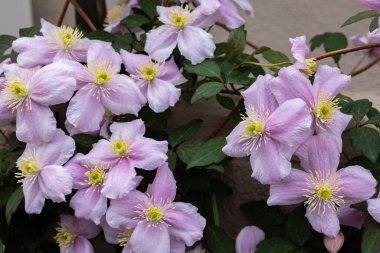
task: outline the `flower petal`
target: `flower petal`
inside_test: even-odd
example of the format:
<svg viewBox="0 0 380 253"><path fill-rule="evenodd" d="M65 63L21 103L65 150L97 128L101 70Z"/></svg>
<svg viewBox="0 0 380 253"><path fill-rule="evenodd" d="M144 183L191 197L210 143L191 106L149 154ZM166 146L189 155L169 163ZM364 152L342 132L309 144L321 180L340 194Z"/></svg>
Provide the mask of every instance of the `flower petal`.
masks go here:
<svg viewBox="0 0 380 253"><path fill-rule="evenodd" d="M152 184L149 185L146 193L153 197L155 201L160 202L170 201L170 202L174 200L176 193L176 182L172 173L167 164L163 164L165 165L160 166L157 170L155 178Z"/></svg>
<svg viewBox="0 0 380 253"><path fill-rule="evenodd" d="M159 113L165 111L170 106L174 106L179 99L181 94L181 90L170 83L156 78L148 85L147 90L147 99L150 107L154 112ZM162 95L165 94L165 96Z"/></svg>
<svg viewBox="0 0 380 253"><path fill-rule="evenodd" d="M145 46L145 50L155 61L161 62L169 58L177 44L178 35L178 31L169 25L162 25L157 28L152 30L147 33L147 37Z"/></svg>
<svg viewBox="0 0 380 253"><path fill-rule="evenodd" d="M60 223L61 227L65 228L74 232L79 236L83 236L85 238L90 239L95 237L100 233L101 229L101 227L93 223L92 221L84 219L69 215L61 215Z"/></svg>
<svg viewBox="0 0 380 253"><path fill-rule="evenodd" d="M110 130L114 139L114 137L118 138L123 139L127 141L128 145L130 145L137 139L142 138L145 133L145 127L144 123L141 119L137 119L135 120L121 123L115 122L110 126Z"/></svg>
<svg viewBox="0 0 380 253"><path fill-rule="evenodd" d="M88 178L85 174L88 170L83 165L83 161L87 159L86 158L83 154L79 153L78 153L69 161L64 165L65 168L70 171L71 176L73 179L73 188L76 189L81 189L89 187L83 182Z"/></svg>
<svg viewBox="0 0 380 253"><path fill-rule="evenodd" d="M141 253L148 253L152 252L169 253L170 251L170 240L167 226L151 226L148 221L143 220L139 223L135 229L129 242L132 247L133 251ZM147 237L150 240L146 240Z"/></svg>
<svg viewBox="0 0 380 253"><path fill-rule="evenodd" d="M109 89L109 92L101 94L101 100L104 106L108 109L113 113L117 115L123 114L127 114L127 113L136 115L144 104L145 106L146 100L142 94L133 80L129 77L125 75L118 75L113 77L110 81L104 84L105 88ZM128 103L125 102L128 101Z"/></svg>
<svg viewBox="0 0 380 253"><path fill-rule="evenodd" d="M105 43L100 41L95 42L97 43L93 43L89 46L87 54L87 61L89 64L89 68L92 62L93 63L105 63L108 65L112 66L112 70L119 73L122 62L120 55L117 53L115 51L109 43Z"/></svg>
<svg viewBox="0 0 380 253"><path fill-rule="evenodd" d="M19 140L24 142L31 143L40 144L48 142L53 138L56 131L56 120L50 108L31 101L30 104L30 108L18 109L17 113L16 122L16 135Z"/></svg>
<svg viewBox="0 0 380 253"><path fill-rule="evenodd" d="M310 50L307 44L305 35L304 35L294 38L290 38L289 40L292 46L291 49L292 54L296 61L294 65L298 68L301 69L306 69L307 67L305 61L310 52Z"/></svg>
<svg viewBox="0 0 380 253"><path fill-rule="evenodd" d="M86 155L89 160L92 161L97 161L106 163L112 166L116 164L119 160L120 158L118 154L112 149L111 144L109 141L102 139L95 144L93 146L92 150Z"/></svg>
<svg viewBox="0 0 380 253"><path fill-rule="evenodd" d="M336 212L331 210L330 208L326 208L325 212L318 213L318 211L317 210L311 211L308 209L307 210L306 216L315 231L322 233L329 237L335 238L340 230L340 226L338 217Z"/></svg>
<svg viewBox="0 0 380 253"><path fill-rule="evenodd" d="M164 64L159 74L158 72L157 79L158 79L169 82L170 83L174 85L178 85L186 82L187 80L182 74L175 62L174 59L175 58L172 58Z"/></svg>
<svg viewBox="0 0 380 253"><path fill-rule="evenodd" d="M148 56L143 54L137 54L131 53L125 50L121 49L120 52L122 59L124 65L128 73L133 74L131 75L136 75L140 76L139 71L139 67L144 64L148 64L151 62Z"/></svg>
<svg viewBox="0 0 380 253"><path fill-rule="evenodd" d="M305 194L308 187L306 180L308 178L308 174L306 172L296 169L292 169L288 177L282 180L277 183L272 184L270 187L270 195L267 201L268 206L277 205L290 205L302 203L306 200Z"/></svg>
<svg viewBox="0 0 380 253"><path fill-rule="evenodd" d="M344 202L351 204L358 203L366 200L370 198L375 194L376 190L377 181L372 175L370 171L360 166L351 166L338 170L336 174L339 178L339 184L341 188L339 191L339 195L343 196Z"/></svg>
<svg viewBox="0 0 380 253"><path fill-rule="evenodd" d="M380 223L380 194L379 197L374 199L371 199L367 200L368 206L368 211L371 216L378 222Z"/></svg>
<svg viewBox="0 0 380 253"><path fill-rule="evenodd" d="M255 226L247 226L242 229L239 233L236 239L236 253L246 253L255 252L257 244L264 240L265 239L265 235L263 231L259 228Z"/></svg>
<svg viewBox="0 0 380 253"><path fill-rule="evenodd" d="M38 178L34 179L33 177L26 177L23 183L23 192L25 200L25 211L30 214L40 214L43 208L45 202L45 198L41 190L39 185Z"/></svg>
<svg viewBox="0 0 380 253"><path fill-rule="evenodd" d="M239 27L245 24L245 20L244 19L239 13L237 9L232 2L233 1L225 0L218 0L222 3L219 9L218 8L218 13L221 20L225 25L231 29L234 29Z"/></svg>
<svg viewBox="0 0 380 253"><path fill-rule="evenodd" d="M361 229L368 215L368 213L357 209L351 208L349 206L345 205L346 206L341 206L338 210L338 216L340 224L354 227L358 229Z"/></svg>
<svg viewBox="0 0 380 253"><path fill-rule="evenodd" d="M198 27L191 26L187 26L179 33L178 38L178 46L179 50L183 56L187 59L191 61L191 64L197 64L203 62L207 58L213 57L214 52L216 48L215 44L213 40L213 36L202 29Z"/></svg>
<svg viewBox="0 0 380 253"><path fill-rule="evenodd" d="M315 76L313 87L315 94L319 94L328 95L331 97L335 97L342 89L348 86L351 82L351 77L347 75L341 73L340 69L336 67L331 67L327 65L318 66Z"/></svg>
<svg viewBox="0 0 380 253"><path fill-rule="evenodd" d="M227 142L226 146L223 147L222 151L227 155L233 157L244 157L249 155L250 154L249 149L251 147L245 147L241 141L241 134L243 130L244 130L246 126L244 124L240 123L239 123L226 138Z"/></svg>
<svg viewBox="0 0 380 253"><path fill-rule="evenodd" d="M41 171L39 175L39 183L41 190L46 198L50 199L54 202L61 202L65 201L65 195L71 193L72 189L72 179L69 171L62 166L54 165L45 166Z"/></svg>
<svg viewBox="0 0 380 253"><path fill-rule="evenodd" d="M135 167L140 168L147 170L151 170L155 169L163 164L167 160L167 156L166 154L168 149L168 145L167 141L158 141L148 138L142 137L144 138L140 138L131 144L129 151L129 158Z"/></svg>
<svg viewBox="0 0 380 253"><path fill-rule="evenodd" d="M74 252L77 253L94 253L94 250L92 244L85 238L81 236L79 236L75 239L74 244Z"/></svg>

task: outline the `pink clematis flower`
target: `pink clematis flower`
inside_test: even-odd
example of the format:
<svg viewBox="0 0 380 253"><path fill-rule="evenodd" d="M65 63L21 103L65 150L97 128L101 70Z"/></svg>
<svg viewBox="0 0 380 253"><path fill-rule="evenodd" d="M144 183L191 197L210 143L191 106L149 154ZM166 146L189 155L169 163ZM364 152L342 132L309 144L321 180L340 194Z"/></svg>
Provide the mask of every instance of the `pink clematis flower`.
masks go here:
<svg viewBox="0 0 380 253"><path fill-rule="evenodd" d="M213 24L209 19L202 15L198 8L191 12L188 7L184 8L178 6L168 7L157 6L157 11L159 15L159 19L165 24L153 30L148 33L145 47L145 51L156 61L161 62L169 58L177 44L180 52L186 59L190 60L192 64L196 64L200 63L206 59L212 57L216 47L212 35L201 29L208 27Z"/></svg>
<svg viewBox="0 0 380 253"><path fill-rule="evenodd" d="M106 31L112 33L123 32L127 30L123 24L121 24L121 21L132 13L132 8L134 8L138 6L138 0L119 0L117 4L112 7L107 13L105 21L106 25L104 29Z"/></svg>
<svg viewBox="0 0 380 253"><path fill-rule="evenodd" d="M99 234L101 230L100 226L95 225L95 224L88 220L76 218L76 217L68 215L61 215L60 227L57 228L57 233L54 238L59 246L61 253L94 253L93 247L88 239L91 239L95 237Z"/></svg>
<svg viewBox="0 0 380 253"><path fill-rule="evenodd" d="M301 166L306 169L304 171L293 169L288 177L277 183L271 185L270 190L270 196L267 202L270 205L292 205L304 202L307 207L306 216L312 226L316 231L324 234L330 237L336 237L340 229L340 225L338 213L341 206L347 206L364 201L374 195L377 182L369 171L359 166L350 166L337 171L339 160L339 153L337 147L331 140L327 139L322 135L318 135L310 138L302 147L300 153Z"/></svg>
<svg viewBox="0 0 380 253"><path fill-rule="evenodd" d="M78 154L66 164L65 168L69 170L73 179L73 188L78 190L72 198L69 205L74 209L76 217L81 218L90 219L96 224L100 224L101 218L105 215L107 208L107 197L103 194L104 182L108 178L108 173L111 169L110 166L101 162L94 161L90 159L82 154ZM131 185L133 189L139 184L142 178L137 176L132 179Z"/></svg>
<svg viewBox="0 0 380 253"><path fill-rule="evenodd" d="M83 33L76 28L66 27L67 26L58 27L42 19L41 20L41 32L43 36L25 37L20 38L14 41L12 47L14 51L18 52L17 62L21 67L28 68L44 65L64 59L82 62L86 62L87 48L91 44L90 40L83 38Z"/></svg>
<svg viewBox="0 0 380 253"><path fill-rule="evenodd" d="M378 197L378 198L371 199L367 200L368 207L368 211L371 216L378 222L380 223L380 193Z"/></svg>
<svg viewBox="0 0 380 253"><path fill-rule="evenodd" d="M71 193L72 187L72 178L69 171L62 166L73 155L75 148L74 140L70 137L65 135L62 130L56 130L53 139L48 143L40 145L31 144L27 144L24 152L18 160L17 163L17 167L20 171L16 173L16 176L22 184L25 200L25 209L27 213L34 213L38 214L41 212L44 205L45 199L50 199L54 202L61 202L65 201L65 195Z"/></svg>
<svg viewBox="0 0 380 253"><path fill-rule="evenodd" d="M254 84L243 93L247 115L233 130L227 138L227 145L223 148L223 152L232 157L241 157L250 156L251 167L253 171L252 176L262 183L267 184L277 181L289 175L291 168L290 159L295 151L311 134L310 128L312 121L309 111L305 103L300 99L295 99L289 100L278 106L277 102L269 90L269 84L273 77L269 75L264 76L259 76Z"/></svg>
<svg viewBox="0 0 380 253"><path fill-rule="evenodd" d="M343 88L349 85L352 77L342 74L338 68L323 65L318 67L315 75L314 84L312 85L308 77L301 73L296 66L292 66L281 69L278 76L271 83L270 88L280 105L290 99L299 98L303 100L307 105L313 118L313 130L318 134L322 134L333 140L341 152L342 144L341 134L347 126L352 116L341 113L337 104L335 97Z"/></svg>
<svg viewBox="0 0 380 253"><path fill-rule="evenodd" d="M242 229L239 233L236 239L236 253L251 253L255 252L256 248L256 247L259 243L265 239L265 235L263 231L259 228L255 226L247 226Z"/></svg>
<svg viewBox="0 0 380 253"><path fill-rule="evenodd" d="M183 241L186 245L190 246L202 238L204 229L206 222L204 218L198 214L197 208L188 203L178 202L173 202L176 194L176 184L172 173L166 164L158 168L156 176L153 182L148 188L145 194L139 191L133 191L128 194L122 199L112 200L106 215L106 219L110 226L117 228L122 227L126 227L133 230L129 242L131 250L141 253L149 253L151 252L170 253L171 237Z"/></svg>
<svg viewBox="0 0 380 253"><path fill-rule="evenodd" d="M294 65L303 72L307 75L311 76L315 71L317 66L314 58L308 58L306 57L310 54L310 50L308 45L307 44L305 35L302 36L294 38L290 38L289 40L291 44L291 51L295 61Z"/></svg>
<svg viewBox="0 0 380 253"><path fill-rule="evenodd" d="M157 113L165 111L170 106L174 106L179 99L181 92L181 90L175 86L187 81L181 73L173 59L163 63L156 63L152 62L149 56L140 54L133 54L123 50L121 50L121 55L126 69L136 81L137 84L144 95L147 99L150 107L153 111Z"/></svg>
<svg viewBox="0 0 380 253"><path fill-rule="evenodd" d="M358 2L359 3L367 7L377 11L380 12L380 2L377 0L357 0Z"/></svg>
<svg viewBox="0 0 380 253"><path fill-rule="evenodd" d="M156 141L152 139L144 137L145 129L143 121L139 119L131 122L123 123L114 123L109 127L112 134L109 140L102 139L97 143L86 157L92 161L102 162L110 166L110 168L104 180L103 186L101 191L104 196L113 199L122 197L136 187L136 174L135 167L148 170L152 170L163 164L167 158L166 154L168 147L167 141Z"/></svg>
<svg viewBox="0 0 380 253"><path fill-rule="evenodd" d="M113 114L117 115L130 113L136 115L141 108L146 102L146 100L133 80L127 76L119 74L121 63L121 58L108 43L97 43L90 46L88 50L88 62L87 67L75 62L71 62L76 68L76 77L79 90L71 100L67 110L67 122L74 128L81 132L88 132L99 131L107 108Z"/></svg>
<svg viewBox="0 0 380 253"><path fill-rule="evenodd" d="M63 61L60 61L40 68L28 69L23 69L15 66L12 71L7 71L5 75L5 81L2 88L0 98L0 121L16 117L16 135L19 140L24 142L40 144L50 141L53 137L56 131L56 120L49 106L67 102L72 96L75 90L76 82L73 76L73 68Z"/></svg>

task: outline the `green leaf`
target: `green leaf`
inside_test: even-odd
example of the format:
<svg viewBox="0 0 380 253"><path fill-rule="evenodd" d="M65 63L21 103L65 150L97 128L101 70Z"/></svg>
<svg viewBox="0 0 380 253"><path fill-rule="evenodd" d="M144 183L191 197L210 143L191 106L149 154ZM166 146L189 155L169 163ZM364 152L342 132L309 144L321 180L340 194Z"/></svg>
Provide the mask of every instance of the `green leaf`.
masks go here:
<svg viewBox="0 0 380 253"><path fill-rule="evenodd" d="M219 227L213 226L209 226L206 231L206 239L211 250L216 253L233 253L234 251L234 245L232 241L224 231Z"/></svg>
<svg viewBox="0 0 380 253"><path fill-rule="evenodd" d="M218 94L217 93L216 98L217 100L220 105L225 108L229 110L233 110L235 107L235 103L233 99L229 97L222 96Z"/></svg>
<svg viewBox="0 0 380 253"><path fill-rule="evenodd" d="M371 22L369 27L369 31L372 32L378 28L379 28L379 25L378 21L379 17L377 16L373 18L372 22Z"/></svg>
<svg viewBox="0 0 380 253"><path fill-rule="evenodd" d="M379 252L380 248L380 224L375 221L371 218L368 218L363 228L363 232L361 248L361 252L364 253L375 253Z"/></svg>
<svg viewBox="0 0 380 253"><path fill-rule="evenodd" d="M346 36L342 33L338 32L336 33L325 33L324 36L324 47L326 52L328 52L345 48L348 46L348 42ZM332 57L336 63L338 63L341 57L341 55L336 55Z"/></svg>
<svg viewBox="0 0 380 253"><path fill-rule="evenodd" d="M171 146L174 147L186 140L187 140L192 136L199 130L201 126L203 121L199 119L196 119L191 121L184 125L182 125L172 131L168 136L168 141Z"/></svg>
<svg viewBox="0 0 380 253"><path fill-rule="evenodd" d="M204 99L210 98L211 97L219 93L223 88L223 84L219 82L207 82L198 87L195 92L191 99L191 102L192 104L197 101L203 98Z"/></svg>
<svg viewBox="0 0 380 253"><path fill-rule="evenodd" d="M357 22L362 20L371 18L376 17L377 17L380 15L377 11L373 10L368 10L360 12L346 20L342 26L340 27L343 27Z"/></svg>
<svg viewBox="0 0 380 253"><path fill-rule="evenodd" d="M176 153L171 150L170 149L167 153L168 159L168 165L171 170L174 171L177 159L177 157Z"/></svg>
<svg viewBox="0 0 380 253"><path fill-rule="evenodd" d="M189 163L196 152L200 149L203 144L203 142L199 140L190 140L181 144L177 149L177 154L181 161L182 161L187 164Z"/></svg>
<svg viewBox="0 0 380 253"><path fill-rule="evenodd" d="M6 220L8 224L9 224L13 214L16 210L19 205L22 201L24 196L23 197L23 193L22 186L12 193L12 194L9 198L6 205L6 212L5 210Z"/></svg>
<svg viewBox="0 0 380 253"><path fill-rule="evenodd" d="M289 241L285 239L276 237L272 237L265 240L259 243L255 252L256 253L293 253L297 248L296 246Z"/></svg>
<svg viewBox="0 0 380 253"><path fill-rule="evenodd" d="M350 205L350 208L352 208L363 211L363 212L367 212L368 208L368 205L366 201L364 201L362 202Z"/></svg>
<svg viewBox="0 0 380 253"><path fill-rule="evenodd" d="M378 155L380 151L380 134L377 130L370 128L366 127L362 127L360 128L355 128L350 131L350 135L352 142L353 149L357 151L362 151L365 156L372 162L376 162Z"/></svg>
<svg viewBox="0 0 380 253"><path fill-rule="evenodd" d="M311 39L309 43L310 43L310 48L312 52L315 48L316 48L321 46L323 43L324 39L324 35L322 34L318 35L317 35L312 38Z"/></svg>
<svg viewBox="0 0 380 253"><path fill-rule="evenodd" d="M83 146L87 148L92 148L92 145L96 143L99 139L99 137L94 136L86 134L79 134L72 136L72 137L76 143Z"/></svg>
<svg viewBox="0 0 380 253"><path fill-rule="evenodd" d="M374 124L372 125L380 126L380 114L378 114L370 118L367 122L369 124Z"/></svg>
<svg viewBox="0 0 380 253"><path fill-rule="evenodd" d="M263 226L272 225L281 225L285 222L285 217L282 211L277 207L269 207L266 203L266 201L259 201L255 202L251 202L245 203L240 206L241 209L248 218L253 221L258 223Z"/></svg>
<svg viewBox="0 0 380 253"><path fill-rule="evenodd" d="M288 57L284 54L278 51L275 51L271 49L269 50L267 50L262 53L263 57L269 62L274 64L277 63L288 62L290 61Z"/></svg>
<svg viewBox="0 0 380 253"><path fill-rule="evenodd" d="M202 145L196 153L195 153L187 166L187 170L188 169L198 166L204 166L209 165L213 163L218 163L226 157L222 151L222 148L226 145L226 141L225 137L216 137L214 138L209 140Z"/></svg>
<svg viewBox="0 0 380 253"><path fill-rule="evenodd" d="M232 30L229 35L227 43L226 58L230 59L238 55L243 52L245 48L246 38L246 32L244 29L244 25L240 27Z"/></svg>
<svg viewBox="0 0 380 253"><path fill-rule="evenodd" d="M6 204L9 198L16 189L16 188L12 186L13 187L5 187L1 188L0 193L0 208L4 207Z"/></svg>
<svg viewBox="0 0 380 253"><path fill-rule="evenodd" d="M287 237L296 244L300 246L303 246L308 240L311 234L311 229L309 223L305 217L304 216L300 216L293 213L289 215L288 219L285 224L286 232Z"/></svg>
<svg viewBox="0 0 380 253"><path fill-rule="evenodd" d="M350 102L343 106L344 107L340 110L344 113L352 115L354 120L357 122L360 122L368 112L371 108L372 104L368 99L362 99L351 102Z"/></svg>
<svg viewBox="0 0 380 253"><path fill-rule="evenodd" d="M126 33L124 34L116 34L114 38L114 42L112 45L114 49L118 52L122 49L129 51L131 51L132 46L130 45L133 41L133 37L131 33Z"/></svg>
<svg viewBox="0 0 380 253"><path fill-rule="evenodd" d="M131 15L122 20L122 22L123 24L130 28L135 28L140 27L143 25L150 23L150 19L144 16L138 15Z"/></svg>
<svg viewBox="0 0 380 253"><path fill-rule="evenodd" d="M11 47L12 46L12 42L16 39L16 37L9 35L0 35L0 55L3 55L5 51Z"/></svg>
<svg viewBox="0 0 380 253"><path fill-rule="evenodd" d="M205 60L205 61L199 64L195 65L191 65L190 63L186 63L184 64L184 68L187 72L202 76L211 77L220 79L221 73L219 65L215 62L210 60Z"/></svg>
<svg viewBox="0 0 380 253"><path fill-rule="evenodd" d="M92 40L100 40L108 42L113 42L114 40L114 35L108 32L99 30L98 31L92 32L86 34L86 37Z"/></svg>
<svg viewBox="0 0 380 253"><path fill-rule="evenodd" d="M41 27L31 26L33 27L24 28L20 29L19 32L20 37L33 37L35 35L39 34L40 28Z"/></svg>
<svg viewBox="0 0 380 253"><path fill-rule="evenodd" d="M369 159L363 156L359 156L351 159L349 162L350 165L359 165L369 170L375 175L375 174L380 175L380 159L376 159L378 160L375 162L370 161Z"/></svg>
<svg viewBox="0 0 380 253"><path fill-rule="evenodd" d="M237 69L232 69L229 73L226 81L229 83L242 85L247 86L253 83L253 79L249 77L251 70L248 68L243 69L241 68L235 68Z"/></svg>
<svg viewBox="0 0 380 253"><path fill-rule="evenodd" d="M156 7L161 4L161 1L159 0L139 0L138 2L141 9L152 19L156 16Z"/></svg>
<svg viewBox="0 0 380 253"><path fill-rule="evenodd" d="M205 168L207 169L214 170L221 173L224 173L224 167L222 165L218 164L213 164L207 167Z"/></svg>

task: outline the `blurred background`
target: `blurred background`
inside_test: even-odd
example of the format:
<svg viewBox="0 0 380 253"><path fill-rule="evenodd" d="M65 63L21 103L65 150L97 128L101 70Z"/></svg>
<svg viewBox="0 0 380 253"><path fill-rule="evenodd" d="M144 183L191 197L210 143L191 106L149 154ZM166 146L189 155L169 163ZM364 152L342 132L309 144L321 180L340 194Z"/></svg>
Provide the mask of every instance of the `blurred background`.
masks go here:
<svg viewBox="0 0 380 253"><path fill-rule="evenodd" d="M315 35L327 32L343 32L348 37L361 33L367 33L370 20L366 20L343 28L339 28L347 18L366 8L357 4L355 0L251 0L255 10L255 19L250 19L245 15L247 21L246 28L248 35L248 39L258 45L264 45L285 53L290 57L290 49L289 38L306 34L309 40ZM223 225L233 237L245 225L249 224L239 208L240 204L254 200L266 199L267 188L255 182L250 176L251 171L247 159L234 159L223 176L223 180L233 188L234 194L226 199L222 206L221 218ZM0 34L18 35L18 29L39 24L41 17L55 24L64 5L66 0L0 0ZM196 118L204 119L203 129L198 137L202 138L209 135L211 130L225 118L227 111L216 104L202 101L191 107L191 113L182 113L190 108L185 103L181 102L175 107L170 126L172 128ZM356 99L367 98L373 102L376 108L380 109L380 85L379 66L375 66L370 70L353 78L352 84L343 93ZM355 53L342 57L341 68L344 73L350 73L361 57L361 53ZM226 41L229 32L215 26L212 30L216 42ZM72 26L76 25L74 8L70 5L63 24ZM97 0L80 0L93 9ZM106 0L106 4L109 8L116 0ZM334 65L333 60L329 59L321 63ZM312 55L318 55L321 51L316 50ZM231 129L225 129L224 133L228 133Z"/></svg>

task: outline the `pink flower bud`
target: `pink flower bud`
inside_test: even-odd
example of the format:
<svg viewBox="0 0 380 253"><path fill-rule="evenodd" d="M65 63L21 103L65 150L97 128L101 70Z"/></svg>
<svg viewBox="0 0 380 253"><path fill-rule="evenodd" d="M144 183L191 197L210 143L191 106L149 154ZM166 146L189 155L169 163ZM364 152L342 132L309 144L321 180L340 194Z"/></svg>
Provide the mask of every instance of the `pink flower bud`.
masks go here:
<svg viewBox="0 0 380 253"><path fill-rule="evenodd" d="M335 238L331 238L326 236L324 238L324 244L326 248L329 252L330 253L336 253L340 250L344 243L344 234L341 232L339 232Z"/></svg>

